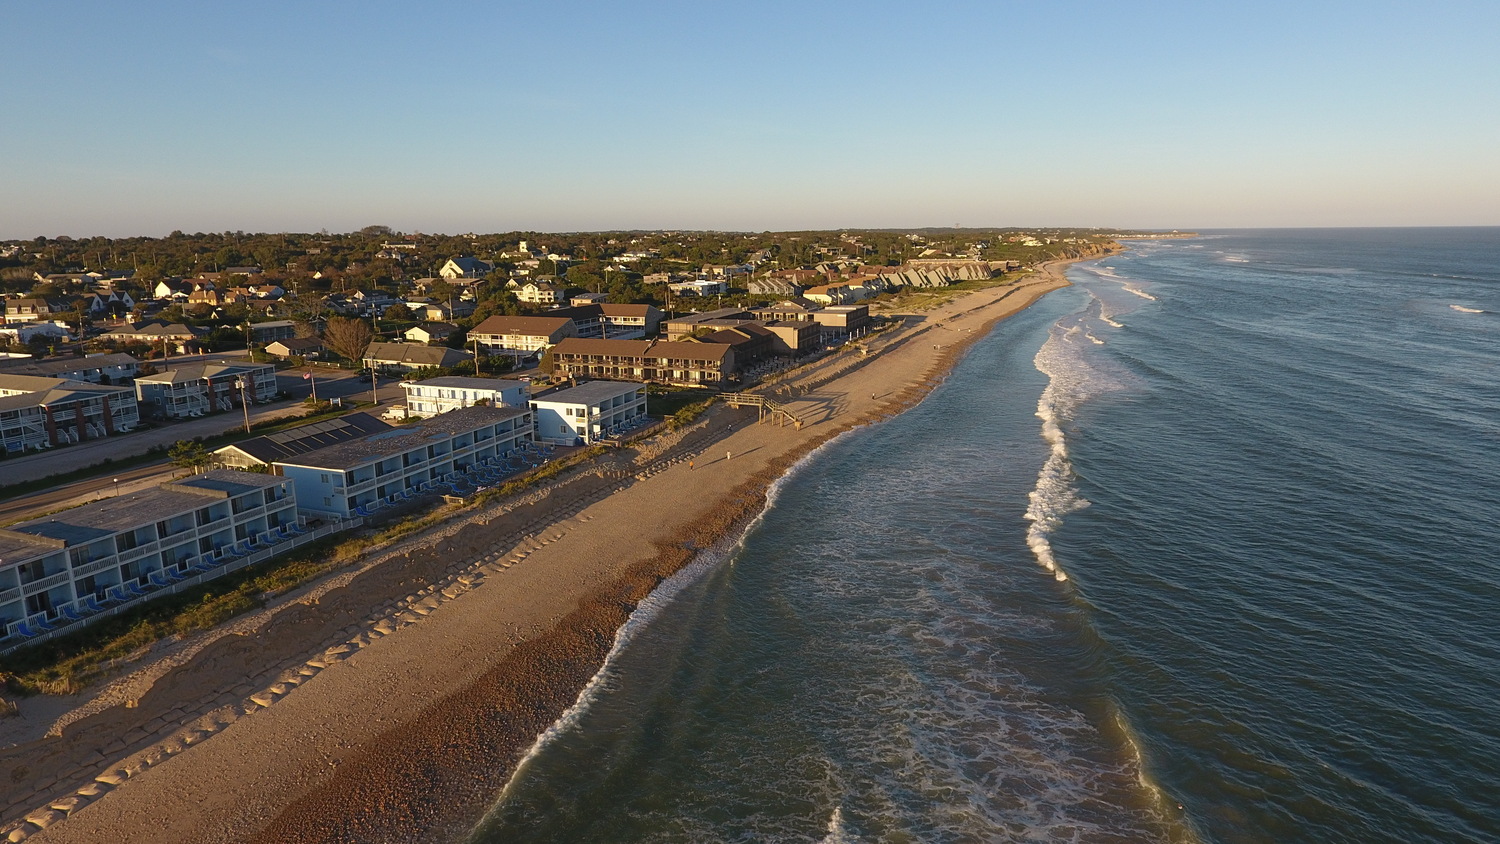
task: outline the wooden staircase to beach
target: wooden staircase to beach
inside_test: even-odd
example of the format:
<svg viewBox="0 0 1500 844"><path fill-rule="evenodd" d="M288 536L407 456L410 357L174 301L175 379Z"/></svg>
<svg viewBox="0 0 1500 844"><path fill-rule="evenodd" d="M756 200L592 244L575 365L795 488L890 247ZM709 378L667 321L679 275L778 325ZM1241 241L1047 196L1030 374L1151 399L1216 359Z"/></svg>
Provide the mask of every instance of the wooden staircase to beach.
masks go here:
<svg viewBox="0 0 1500 844"><path fill-rule="evenodd" d="M730 407L758 407L758 422L762 422L769 418L778 424L792 424L799 429L804 421L785 406L764 395L741 392L721 394L720 398Z"/></svg>

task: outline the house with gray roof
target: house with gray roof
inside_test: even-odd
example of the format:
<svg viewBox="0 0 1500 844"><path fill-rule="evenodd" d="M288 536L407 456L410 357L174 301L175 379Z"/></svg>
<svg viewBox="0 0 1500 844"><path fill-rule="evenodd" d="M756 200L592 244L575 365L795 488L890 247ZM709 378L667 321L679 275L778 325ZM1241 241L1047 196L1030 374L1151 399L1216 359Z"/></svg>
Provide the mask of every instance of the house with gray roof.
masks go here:
<svg viewBox="0 0 1500 844"><path fill-rule="evenodd" d="M378 342L368 345L363 358L363 365L369 368L395 372L404 372L427 367L452 367L473 359L472 353L462 350L408 343L388 343Z"/></svg>
<svg viewBox="0 0 1500 844"><path fill-rule="evenodd" d="M132 387L96 384L84 381L30 375L0 374L0 442L8 453L41 449L128 432L139 424L138 404Z"/></svg>

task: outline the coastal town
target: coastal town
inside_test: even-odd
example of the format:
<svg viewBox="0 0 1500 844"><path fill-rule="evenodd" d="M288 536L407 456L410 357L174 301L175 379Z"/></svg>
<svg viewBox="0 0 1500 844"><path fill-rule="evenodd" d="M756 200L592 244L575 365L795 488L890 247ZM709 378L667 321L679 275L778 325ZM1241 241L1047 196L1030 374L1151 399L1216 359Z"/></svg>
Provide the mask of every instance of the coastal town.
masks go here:
<svg viewBox="0 0 1500 844"><path fill-rule="evenodd" d="M44 830L68 836L69 818L133 777L280 699L352 652L423 621L503 573L568 582L517 643L539 636L605 584L667 574L684 560L662 557L660 539L693 527L695 541L713 541L752 512L769 479L822 440L921 398L939 370L990 323L1065 281L1049 265L1107 254L1126 233L1088 230L947 230L741 234L676 232L430 237L375 226L345 235L184 235L127 241L51 239L0 244L6 325L0 331L0 429L6 484L0 487L0 737L0 773L12 785L0 805L0 832L17 842ZM265 648L276 655L208 683L201 699L138 722L156 679L193 668L193 655L230 635L265 642L287 614L323 606L330 589L366 593L323 631ZM655 488L640 537L601 536L620 558L589 574L543 565L549 535L629 487ZM573 669L588 672L603 655L587 652ZM577 694L572 674L562 674L558 695ZM732 499L717 517L692 509Z"/></svg>

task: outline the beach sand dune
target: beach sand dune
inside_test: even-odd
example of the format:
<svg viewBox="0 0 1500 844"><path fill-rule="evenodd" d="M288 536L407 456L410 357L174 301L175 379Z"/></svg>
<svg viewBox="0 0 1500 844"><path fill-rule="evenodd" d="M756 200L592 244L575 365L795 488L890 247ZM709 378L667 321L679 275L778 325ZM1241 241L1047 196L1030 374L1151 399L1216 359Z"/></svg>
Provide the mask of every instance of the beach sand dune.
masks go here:
<svg viewBox="0 0 1500 844"><path fill-rule="evenodd" d="M63 717L61 735L24 741L0 750L0 779L7 787L0 837L57 842L405 841L461 830L476 820L537 736L567 708L597 669L633 606L702 548L739 529L763 507L766 487L814 447L846 429L909 407L941 380L959 353L991 325L1065 283L1057 265L1016 285L980 291L909 319L901 329L870 340L871 353L834 355L770 390L805 422L802 426L757 424L755 410L718 407L695 425L613 453L516 500L462 516L196 640L172 645L77 717Z"/></svg>

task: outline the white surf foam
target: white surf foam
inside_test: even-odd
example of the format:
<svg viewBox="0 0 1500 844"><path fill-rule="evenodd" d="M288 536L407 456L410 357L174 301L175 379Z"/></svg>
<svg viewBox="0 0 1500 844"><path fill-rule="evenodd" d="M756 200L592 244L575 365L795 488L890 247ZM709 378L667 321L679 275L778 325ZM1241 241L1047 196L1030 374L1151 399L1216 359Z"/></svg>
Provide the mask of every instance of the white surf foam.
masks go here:
<svg viewBox="0 0 1500 844"><path fill-rule="evenodd" d="M1157 297L1145 291L1127 284L1123 286L1124 290L1135 295L1149 300L1156 301Z"/></svg>
<svg viewBox="0 0 1500 844"><path fill-rule="evenodd" d="M1038 563L1061 582L1069 578L1056 558L1050 538L1062 524L1065 516L1089 506L1089 502L1078 491L1063 426L1082 402L1098 394L1124 388L1123 380L1106 374L1106 361L1080 342L1085 338L1098 345L1104 344L1076 324L1093 308L1092 304L1082 313L1064 317L1054 325L1049 337L1034 357L1034 365L1050 379L1038 402L1036 416L1042 420L1042 436L1051 448L1048 457L1039 471L1036 485L1029 495L1029 502L1025 517L1029 522L1026 540Z"/></svg>
<svg viewBox="0 0 1500 844"><path fill-rule="evenodd" d="M1106 316L1101 316L1101 320L1107 324L1115 328L1123 328L1124 325Z"/></svg>
<svg viewBox="0 0 1500 844"><path fill-rule="evenodd" d="M829 821L825 837L820 840L819 844L853 844L855 839L851 836L844 823L841 807L835 807Z"/></svg>
<svg viewBox="0 0 1500 844"><path fill-rule="evenodd" d="M617 631L611 647L599 669L580 692L576 700L556 721L540 734L519 762L487 814L474 829L481 829L490 816L504 804L509 793L533 761L559 738L577 726L592 704L611 687L618 675L617 664L621 655L636 636L664 612L680 593L725 562L733 560L750 531L764 520L766 514L775 504L785 484L821 453L865 426L859 426L832 438L811 451L768 486L764 506L743 530L699 552L691 562L663 581L637 605L625 622Z"/></svg>
<svg viewBox="0 0 1500 844"><path fill-rule="evenodd" d="M1486 313L1486 310L1470 308L1456 304L1450 304L1449 307L1454 310L1459 312L1473 314L1479 314Z"/></svg>

